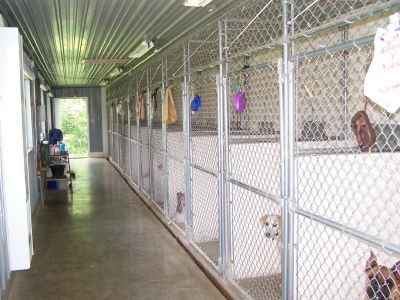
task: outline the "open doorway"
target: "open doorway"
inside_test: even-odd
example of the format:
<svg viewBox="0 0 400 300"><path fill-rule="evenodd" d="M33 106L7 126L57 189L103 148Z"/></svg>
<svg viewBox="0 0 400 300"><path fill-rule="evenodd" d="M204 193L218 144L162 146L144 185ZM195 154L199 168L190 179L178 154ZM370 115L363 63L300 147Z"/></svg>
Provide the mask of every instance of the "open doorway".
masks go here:
<svg viewBox="0 0 400 300"><path fill-rule="evenodd" d="M54 100L55 114L55 127L61 129L63 133L63 139L71 157L88 157L89 147L88 113L87 98L58 98Z"/></svg>

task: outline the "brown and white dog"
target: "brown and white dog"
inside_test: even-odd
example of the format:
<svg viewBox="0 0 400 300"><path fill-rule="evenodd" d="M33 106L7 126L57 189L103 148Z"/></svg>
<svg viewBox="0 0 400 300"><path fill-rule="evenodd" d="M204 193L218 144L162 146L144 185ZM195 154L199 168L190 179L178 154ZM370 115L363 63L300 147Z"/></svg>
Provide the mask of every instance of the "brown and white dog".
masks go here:
<svg viewBox="0 0 400 300"><path fill-rule="evenodd" d="M400 260L396 263L389 269L388 267L378 264L376 255L371 251L371 255L367 261L365 270L366 278L366 293L365 300L383 300L385 299L390 300L400 300Z"/></svg>
<svg viewBox="0 0 400 300"><path fill-rule="evenodd" d="M268 214L263 216L260 220L261 224L266 228L265 236L274 240L280 241L281 239L281 216L276 214Z"/></svg>

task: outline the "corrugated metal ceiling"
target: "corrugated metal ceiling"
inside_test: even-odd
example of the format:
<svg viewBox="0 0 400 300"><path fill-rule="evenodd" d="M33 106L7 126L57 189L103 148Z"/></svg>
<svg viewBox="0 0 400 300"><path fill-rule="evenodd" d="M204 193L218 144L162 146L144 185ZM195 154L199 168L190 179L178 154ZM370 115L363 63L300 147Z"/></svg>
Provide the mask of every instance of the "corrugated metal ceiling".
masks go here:
<svg viewBox="0 0 400 300"><path fill-rule="evenodd" d="M19 27L23 36L26 50L34 60L42 74L51 86L89 86L98 85L103 78L107 77L116 64L86 64L82 58L91 58L114 59L127 58L134 48L146 38L155 39L163 47L191 31L196 27L223 13L235 0L215 0L211 3L218 8L210 13L207 8L184 7L183 0L0 0L0 11L11 25ZM132 65L135 61L126 63Z"/></svg>

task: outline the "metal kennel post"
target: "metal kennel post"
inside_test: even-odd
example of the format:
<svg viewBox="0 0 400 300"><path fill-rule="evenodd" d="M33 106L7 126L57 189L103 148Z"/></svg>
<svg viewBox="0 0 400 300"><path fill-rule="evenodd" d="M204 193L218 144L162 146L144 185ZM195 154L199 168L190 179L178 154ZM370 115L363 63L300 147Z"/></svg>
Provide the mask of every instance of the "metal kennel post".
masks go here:
<svg viewBox="0 0 400 300"><path fill-rule="evenodd" d="M136 76L132 74L129 78L130 85L129 94L130 128L130 158L131 156L130 163L131 161L130 170L130 174L131 174L130 178L134 185L138 187L139 181L138 177L139 173L138 170L139 161L139 157L137 152L138 148L137 121L135 109L137 98L137 83Z"/></svg>
<svg viewBox="0 0 400 300"><path fill-rule="evenodd" d="M140 120L141 119L136 116L137 144L136 143L137 149L137 170L138 186L139 190L142 190L143 179L142 174L143 176L141 159L142 157L142 145L141 147L142 142L141 131ZM142 78L138 76L143 76L143 72L141 69L141 71L136 77L136 88L137 86L136 95L136 101L138 101L138 99L140 91L140 82Z"/></svg>
<svg viewBox="0 0 400 300"><path fill-rule="evenodd" d="M283 28L282 51L283 53L282 64L280 68L280 86L281 90L280 119L282 125L283 137L281 140L281 197L282 234L281 267L282 285L281 290L282 299L293 299L294 295L294 260L293 247L294 241L293 237L294 227L294 218L293 213L294 201L294 142L295 138L293 86L293 66L289 60L290 53L289 28L288 24L289 18L289 9L288 1L282 0L282 9L283 15L282 22Z"/></svg>
<svg viewBox="0 0 400 300"><path fill-rule="evenodd" d="M162 180L163 188L163 192L164 212L165 216L169 216L169 197L168 182L169 178L168 169L169 169L168 160L167 146L168 142L167 131L167 126L163 121L162 126L162 142L163 164L163 171L162 169L163 176ZM165 101L165 90L167 87L167 58L162 56L162 88L161 93L162 101Z"/></svg>
<svg viewBox="0 0 400 300"><path fill-rule="evenodd" d="M188 240L192 240L193 236L192 209L191 175L190 162L191 161L190 154L190 105L189 93L190 89L189 85L190 79L189 51L189 43L183 43L183 81L182 85L183 117L183 128L184 150L184 155L183 159L184 163L184 183L185 205L185 228L186 236Z"/></svg>

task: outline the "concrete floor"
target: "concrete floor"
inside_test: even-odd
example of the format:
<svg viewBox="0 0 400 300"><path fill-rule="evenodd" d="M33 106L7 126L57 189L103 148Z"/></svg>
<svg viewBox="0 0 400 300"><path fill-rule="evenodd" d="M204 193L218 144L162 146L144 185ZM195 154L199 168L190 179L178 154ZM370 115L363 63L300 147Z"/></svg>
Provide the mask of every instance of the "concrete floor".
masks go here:
<svg viewBox="0 0 400 300"><path fill-rule="evenodd" d="M109 300L136 299L225 299L206 277L169 233L138 198L108 162L103 159L78 159L72 161L72 167L76 172L74 187L73 202L57 197L49 197L44 208L40 208L34 220L34 248L35 252L30 270L16 273L9 295L9 300L20 300L105 299Z"/></svg>

